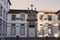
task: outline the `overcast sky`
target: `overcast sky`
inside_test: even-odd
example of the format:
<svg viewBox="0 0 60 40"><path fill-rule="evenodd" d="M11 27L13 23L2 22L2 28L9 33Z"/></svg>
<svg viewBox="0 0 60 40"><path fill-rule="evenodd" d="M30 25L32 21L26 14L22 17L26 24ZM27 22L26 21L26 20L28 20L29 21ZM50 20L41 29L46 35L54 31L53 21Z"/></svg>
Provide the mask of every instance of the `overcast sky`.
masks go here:
<svg viewBox="0 0 60 40"><path fill-rule="evenodd" d="M30 9L30 5L33 4L35 9L36 6L37 10L59 10L60 8L60 0L10 0L12 5L11 4L11 9L27 9L29 7Z"/></svg>

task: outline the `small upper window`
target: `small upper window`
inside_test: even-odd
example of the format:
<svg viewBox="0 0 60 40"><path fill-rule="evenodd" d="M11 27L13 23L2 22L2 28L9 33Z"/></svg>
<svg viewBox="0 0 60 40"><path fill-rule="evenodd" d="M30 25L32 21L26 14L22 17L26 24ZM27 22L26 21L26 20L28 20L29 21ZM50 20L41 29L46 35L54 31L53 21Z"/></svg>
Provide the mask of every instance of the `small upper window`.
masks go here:
<svg viewBox="0 0 60 40"><path fill-rule="evenodd" d="M48 24L48 26L52 26L52 24Z"/></svg>
<svg viewBox="0 0 60 40"><path fill-rule="evenodd" d="M2 0L2 1L3 1L4 0Z"/></svg>
<svg viewBox="0 0 60 40"><path fill-rule="evenodd" d="M15 20L16 19L16 15L12 15L12 20Z"/></svg>
<svg viewBox="0 0 60 40"><path fill-rule="evenodd" d="M58 26L59 28L60 31L60 22Z"/></svg>
<svg viewBox="0 0 60 40"><path fill-rule="evenodd" d="M42 26L42 24L39 25Z"/></svg>
<svg viewBox="0 0 60 40"><path fill-rule="evenodd" d="M34 25L29 25L30 28L34 28L36 26Z"/></svg>
<svg viewBox="0 0 60 40"><path fill-rule="evenodd" d="M24 24L21 24L21 26L24 26Z"/></svg>
<svg viewBox="0 0 60 40"><path fill-rule="evenodd" d="M13 26L15 26L15 24L10 25Z"/></svg>
<svg viewBox="0 0 60 40"><path fill-rule="evenodd" d="M47 20L47 18L44 18L44 20Z"/></svg>
<svg viewBox="0 0 60 40"><path fill-rule="evenodd" d="M0 16L2 16L2 8L3 8L0 3Z"/></svg>
<svg viewBox="0 0 60 40"><path fill-rule="evenodd" d="M20 20L23 21L25 20L25 15L26 14L22 13L20 15Z"/></svg>
<svg viewBox="0 0 60 40"><path fill-rule="evenodd" d="M60 13L58 16L58 20L60 20Z"/></svg>
<svg viewBox="0 0 60 40"><path fill-rule="evenodd" d="M52 16L50 15L48 15L48 20L51 21L52 20Z"/></svg>
<svg viewBox="0 0 60 40"><path fill-rule="evenodd" d="M44 19L43 18L43 15L40 15L40 20Z"/></svg>

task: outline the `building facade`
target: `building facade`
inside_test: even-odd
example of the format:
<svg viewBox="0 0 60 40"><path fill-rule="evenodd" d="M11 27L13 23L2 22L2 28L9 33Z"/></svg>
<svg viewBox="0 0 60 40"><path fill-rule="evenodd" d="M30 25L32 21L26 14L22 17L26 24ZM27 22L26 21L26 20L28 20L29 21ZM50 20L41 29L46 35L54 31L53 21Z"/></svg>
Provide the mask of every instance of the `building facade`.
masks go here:
<svg viewBox="0 0 60 40"><path fill-rule="evenodd" d="M37 27L36 29L37 25L36 27L37 23L37 18L36 17L37 11L33 10L19 10L15 9L17 10L11 9L7 15L7 23L8 21L7 26L7 37L18 37L16 36L23 37L36 37L37 35ZM32 22L33 21L35 22Z"/></svg>
<svg viewBox="0 0 60 40"><path fill-rule="evenodd" d="M0 38L3 38L7 36L7 12L9 11L10 5L11 5L10 0L0 0Z"/></svg>
<svg viewBox="0 0 60 40"><path fill-rule="evenodd" d="M59 38L60 36L60 10L55 13L58 15L58 23L57 21L58 25L58 28L59 32L58 30L59 34Z"/></svg>
<svg viewBox="0 0 60 40"><path fill-rule="evenodd" d="M38 13L35 9L34 12L31 8L31 10L27 9L29 10L12 10L14 9L10 10L8 14L7 15L7 23L8 21L7 26L7 37L18 37L16 36L23 37L59 37L60 35L60 31L59 18L60 20L59 14L60 12L58 11L59 12L53 11L38 11Z"/></svg>
<svg viewBox="0 0 60 40"><path fill-rule="evenodd" d="M38 23L37 32L38 30L37 35L39 37L59 37L59 33L58 20L58 14L57 16L56 11L39 11L38 16L37 14L38 18Z"/></svg>

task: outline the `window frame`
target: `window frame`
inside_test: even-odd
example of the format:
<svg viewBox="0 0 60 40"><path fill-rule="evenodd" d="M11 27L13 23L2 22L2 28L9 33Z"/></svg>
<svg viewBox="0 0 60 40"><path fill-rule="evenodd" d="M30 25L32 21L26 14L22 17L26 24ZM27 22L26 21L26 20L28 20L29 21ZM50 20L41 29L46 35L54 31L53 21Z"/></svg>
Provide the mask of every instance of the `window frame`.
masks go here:
<svg viewBox="0 0 60 40"><path fill-rule="evenodd" d="M16 15L11 15L11 20L16 20Z"/></svg>
<svg viewBox="0 0 60 40"><path fill-rule="evenodd" d="M48 35L53 35L53 31L52 27L48 27ZM51 33L49 33L49 29L51 29Z"/></svg>
<svg viewBox="0 0 60 40"><path fill-rule="evenodd" d="M20 14L20 19L21 21L25 21L25 14L23 13Z"/></svg>
<svg viewBox="0 0 60 40"><path fill-rule="evenodd" d="M22 27L22 24L20 24L20 35L25 35L25 23ZM23 28L23 32L22 34L22 30Z"/></svg>
<svg viewBox="0 0 60 40"><path fill-rule="evenodd" d="M12 23L11 25L11 35L16 35L16 26L12 26ZM14 25L15 25L15 24L14 23ZM14 33L13 34L13 32L14 32Z"/></svg>
<svg viewBox="0 0 60 40"><path fill-rule="evenodd" d="M51 21L52 19L52 15L48 15L48 20Z"/></svg>
<svg viewBox="0 0 60 40"><path fill-rule="evenodd" d="M58 14L58 20L60 20L60 14Z"/></svg>
<svg viewBox="0 0 60 40"><path fill-rule="evenodd" d="M43 18L43 15L40 15L40 20L44 19Z"/></svg>
<svg viewBox="0 0 60 40"><path fill-rule="evenodd" d="M60 31L60 22L58 26L58 27Z"/></svg>

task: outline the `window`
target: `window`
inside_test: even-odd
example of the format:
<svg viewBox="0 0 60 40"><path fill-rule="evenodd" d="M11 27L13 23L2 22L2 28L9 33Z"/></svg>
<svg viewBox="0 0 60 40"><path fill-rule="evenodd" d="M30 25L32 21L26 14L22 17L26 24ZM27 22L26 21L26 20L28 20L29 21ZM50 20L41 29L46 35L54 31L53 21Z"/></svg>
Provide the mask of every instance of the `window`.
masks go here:
<svg viewBox="0 0 60 40"><path fill-rule="evenodd" d="M15 26L15 24L12 24L12 26Z"/></svg>
<svg viewBox="0 0 60 40"><path fill-rule="evenodd" d="M2 20L0 18L0 24L2 24Z"/></svg>
<svg viewBox="0 0 60 40"><path fill-rule="evenodd" d="M4 5L6 5L6 0L4 0Z"/></svg>
<svg viewBox="0 0 60 40"><path fill-rule="evenodd" d="M12 15L12 20L16 20L16 15Z"/></svg>
<svg viewBox="0 0 60 40"><path fill-rule="evenodd" d="M60 22L58 26L59 28L60 31Z"/></svg>
<svg viewBox="0 0 60 40"><path fill-rule="evenodd" d="M7 0L6 2L6 8L10 8L8 7L9 5L7 4L9 4Z"/></svg>
<svg viewBox="0 0 60 40"><path fill-rule="evenodd" d="M58 20L60 20L60 13L58 16Z"/></svg>
<svg viewBox="0 0 60 40"><path fill-rule="evenodd" d="M44 18L44 20L47 20L47 18Z"/></svg>
<svg viewBox="0 0 60 40"><path fill-rule="evenodd" d="M0 30L1 32L2 21L0 18Z"/></svg>
<svg viewBox="0 0 60 40"><path fill-rule="evenodd" d="M25 25L23 24L21 24L20 29L20 35L25 35Z"/></svg>
<svg viewBox="0 0 60 40"><path fill-rule="evenodd" d="M25 27L20 27L20 35L25 35Z"/></svg>
<svg viewBox="0 0 60 40"><path fill-rule="evenodd" d="M0 3L0 16L2 16L2 5Z"/></svg>
<svg viewBox="0 0 60 40"><path fill-rule="evenodd" d="M43 18L43 15L40 15L40 20L44 19Z"/></svg>
<svg viewBox="0 0 60 40"><path fill-rule="evenodd" d="M3 1L4 0L2 0L2 1Z"/></svg>
<svg viewBox="0 0 60 40"><path fill-rule="evenodd" d="M48 20L51 21L52 20L52 16L50 15L48 15Z"/></svg>
<svg viewBox="0 0 60 40"><path fill-rule="evenodd" d="M53 31L51 27L48 27L48 34L51 35L52 35L52 31Z"/></svg>
<svg viewBox="0 0 60 40"><path fill-rule="evenodd" d="M42 26L42 24L39 25Z"/></svg>
<svg viewBox="0 0 60 40"><path fill-rule="evenodd" d="M4 9L4 11L4 19L6 14L5 11Z"/></svg>
<svg viewBox="0 0 60 40"><path fill-rule="evenodd" d="M20 18L16 18L16 20L20 20Z"/></svg>
<svg viewBox="0 0 60 40"><path fill-rule="evenodd" d="M1 37L1 32L0 35Z"/></svg>
<svg viewBox="0 0 60 40"><path fill-rule="evenodd" d="M16 20L20 20L20 14L16 14Z"/></svg>
<svg viewBox="0 0 60 40"><path fill-rule="evenodd" d="M21 21L24 21L25 19L25 14L23 13L21 13L20 16Z"/></svg>
<svg viewBox="0 0 60 40"><path fill-rule="evenodd" d="M0 32L1 30L1 25L3 24L0 24Z"/></svg>
<svg viewBox="0 0 60 40"><path fill-rule="evenodd" d="M24 24L21 24L21 26L24 26Z"/></svg>
<svg viewBox="0 0 60 40"><path fill-rule="evenodd" d="M52 24L48 24L48 26L52 26Z"/></svg>
<svg viewBox="0 0 60 40"><path fill-rule="evenodd" d="M5 30L6 26L5 21L3 21L3 32L5 32Z"/></svg>
<svg viewBox="0 0 60 40"><path fill-rule="evenodd" d="M11 35L15 35L16 33L16 29L15 24L12 24L11 27Z"/></svg>
<svg viewBox="0 0 60 40"><path fill-rule="evenodd" d="M34 25L29 25L30 28L34 28L36 26Z"/></svg>
<svg viewBox="0 0 60 40"><path fill-rule="evenodd" d="M59 29L60 31L60 27L59 25Z"/></svg>

